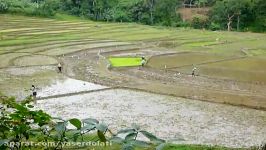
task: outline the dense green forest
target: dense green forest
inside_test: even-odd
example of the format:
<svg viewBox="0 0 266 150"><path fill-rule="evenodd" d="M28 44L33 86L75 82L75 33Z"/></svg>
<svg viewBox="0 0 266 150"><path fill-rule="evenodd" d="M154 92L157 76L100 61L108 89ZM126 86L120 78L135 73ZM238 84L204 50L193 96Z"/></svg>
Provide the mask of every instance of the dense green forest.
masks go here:
<svg viewBox="0 0 266 150"><path fill-rule="evenodd" d="M0 13L15 13L27 15L31 15L51 17L58 13L64 13L94 20L99 21L126 22L135 22L150 25L158 25L178 27L187 27L202 28L214 30L226 30L247 31L266 32L266 5L265 0L0 0ZM192 19L188 21L183 20L178 10L183 8L190 9L197 8L208 9L207 13L201 13L191 16Z"/></svg>

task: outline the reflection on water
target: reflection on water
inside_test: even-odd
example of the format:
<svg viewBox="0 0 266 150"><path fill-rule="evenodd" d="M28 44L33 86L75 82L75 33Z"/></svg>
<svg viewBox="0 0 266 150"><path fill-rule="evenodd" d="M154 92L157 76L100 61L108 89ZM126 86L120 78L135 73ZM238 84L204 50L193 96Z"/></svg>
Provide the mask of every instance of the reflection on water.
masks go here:
<svg viewBox="0 0 266 150"><path fill-rule="evenodd" d="M49 86L42 88L38 91L38 97L44 97L58 95L72 93L80 92L85 91L89 91L94 90L107 88L107 87L99 85L92 83L87 82L74 79L68 78L61 80L56 80Z"/></svg>

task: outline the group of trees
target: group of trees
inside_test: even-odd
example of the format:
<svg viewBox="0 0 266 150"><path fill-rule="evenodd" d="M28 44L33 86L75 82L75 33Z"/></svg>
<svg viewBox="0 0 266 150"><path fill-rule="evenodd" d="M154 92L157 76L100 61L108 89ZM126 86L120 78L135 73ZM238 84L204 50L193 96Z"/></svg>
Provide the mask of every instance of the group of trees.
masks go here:
<svg viewBox="0 0 266 150"><path fill-rule="evenodd" d="M249 27L253 28L257 28L257 30L264 31L266 30L266 5L265 0L223 0L221 1L217 1L215 5L213 7L211 13L210 20L217 25L224 29L225 28L229 31L233 29L235 29L239 31L241 29L248 30Z"/></svg>
<svg viewBox="0 0 266 150"><path fill-rule="evenodd" d="M215 0L183 0L183 6L186 7L192 8L193 7L202 7L211 6L217 1Z"/></svg>
<svg viewBox="0 0 266 150"><path fill-rule="evenodd" d="M151 25L156 24L161 24L165 25L170 26L179 18L176 12L176 9L179 4L179 1L167 0L109 0L61 0L61 9L64 11L74 15L87 17L91 19L105 21L128 22L137 22Z"/></svg>
<svg viewBox="0 0 266 150"><path fill-rule="evenodd" d="M55 15L55 14L59 7L58 2L57 0L0 0L0 13L4 13L7 12L12 13L29 15L36 16L42 16L49 17Z"/></svg>
<svg viewBox="0 0 266 150"><path fill-rule="evenodd" d="M266 5L265 0L213 0L208 2L204 0L210 7L208 14L198 14L194 16L191 22L192 27L197 28L205 28L213 30L225 30L232 31L230 30L243 31L249 31L266 32ZM197 0L193 1L197 4Z"/></svg>
<svg viewBox="0 0 266 150"><path fill-rule="evenodd" d="M264 32L266 29L266 5L265 0L7 0L0 0L0 12L23 13L28 15L52 16L57 12L83 17L98 21L130 22L134 22L151 25L180 26L190 26L196 28L205 28L215 30L236 30L240 31L247 30L259 31ZM209 10L207 14L196 14L191 21L185 22L181 19L178 9L183 8L189 9L192 8L205 8Z"/></svg>

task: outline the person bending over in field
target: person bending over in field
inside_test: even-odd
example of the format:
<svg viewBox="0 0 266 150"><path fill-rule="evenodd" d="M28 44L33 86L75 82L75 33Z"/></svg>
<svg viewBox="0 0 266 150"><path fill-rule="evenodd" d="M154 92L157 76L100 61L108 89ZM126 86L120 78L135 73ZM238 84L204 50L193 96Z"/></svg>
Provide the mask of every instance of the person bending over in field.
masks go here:
<svg viewBox="0 0 266 150"><path fill-rule="evenodd" d="M143 68L146 63L146 59L143 55L142 57L141 60L142 58L141 63L141 65Z"/></svg>
<svg viewBox="0 0 266 150"><path fill-rule="evenodd" d="M58 69L59 73L62 73L62 67L61 63L58 63Z"/></svg>

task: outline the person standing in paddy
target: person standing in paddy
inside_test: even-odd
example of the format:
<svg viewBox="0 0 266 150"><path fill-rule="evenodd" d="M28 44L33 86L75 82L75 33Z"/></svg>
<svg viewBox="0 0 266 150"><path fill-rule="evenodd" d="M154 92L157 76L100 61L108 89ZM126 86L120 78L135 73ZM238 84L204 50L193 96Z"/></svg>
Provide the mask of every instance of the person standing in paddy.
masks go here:
<svg viewBox="0 0 266 150"><path fill-rule="evenodd" d="M33 99L36 99L37 95L37 90L35 86L33 84L31 88L32 94Z"/></svg>
<svg viewBox="0 0 266 150"><path fill-rule="evenodd" d="M197 69L194 65L194 68L192 70L192 77L195 77L196 76L195 73Z"/></svg>

